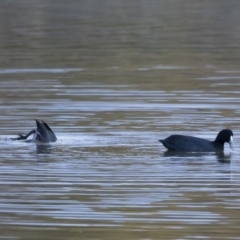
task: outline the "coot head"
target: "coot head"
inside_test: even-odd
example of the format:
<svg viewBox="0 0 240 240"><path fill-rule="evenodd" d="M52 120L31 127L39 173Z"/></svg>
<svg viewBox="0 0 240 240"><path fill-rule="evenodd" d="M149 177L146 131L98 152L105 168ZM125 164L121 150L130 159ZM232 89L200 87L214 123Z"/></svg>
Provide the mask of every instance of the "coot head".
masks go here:
<svg viewBox="0 0 240 240"><path fill-rule="evenodd" d="M217 144L224 144L225 142L229 143L231 148L233 148L234 145L233 140L233 132L229 129L224 129L220 131L217 136L214 142Z"/></svg>

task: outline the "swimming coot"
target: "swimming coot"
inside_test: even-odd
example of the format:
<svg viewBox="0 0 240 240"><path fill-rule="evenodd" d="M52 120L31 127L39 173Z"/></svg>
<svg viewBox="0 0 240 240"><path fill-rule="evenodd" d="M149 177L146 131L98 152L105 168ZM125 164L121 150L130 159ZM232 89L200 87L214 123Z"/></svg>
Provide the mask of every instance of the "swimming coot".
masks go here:
<svg viewBox="0 0 240 240"><path fill-rule="evenodd" d="M231 148L233 148L233 132L229 129L222 129L218 134L215 140L211 141L196 137L181 135L172 135L167 138L163 140L159 140L169 151L190 152L222 152L224 149L224 144L225 142L229 143Z"/></svg>
<svg viewBox="0 0 240 240"><path fill-rule="evenodd" d="M53 142L55 142L57 139L54 133L50 127L49 127L47 123L41 120L37 120L36 118L36 121L37 129L34 129L29 132L29 133L24 136L25 135L18 135L20 136L16 138L12 138L12 140L26 140L29 142L33 142L34 141L46 143ZM34 134L33 138L31 140L27 140L27 138L33 134Z"/></svg>

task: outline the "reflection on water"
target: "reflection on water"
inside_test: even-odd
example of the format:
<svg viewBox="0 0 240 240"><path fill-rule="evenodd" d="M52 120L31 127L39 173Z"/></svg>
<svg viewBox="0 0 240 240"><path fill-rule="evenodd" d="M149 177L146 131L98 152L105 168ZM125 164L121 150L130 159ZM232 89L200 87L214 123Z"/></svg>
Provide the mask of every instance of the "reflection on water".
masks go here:
<svg viewBox="0 0 240 240"><path fill-rule="evenodd" d="M50 154L51 152L51 148L52 148L50 144L36 144L36 153L39 154Z"/></svg>
<svg viewBox="0 0 240 240"><path fill-rule="evenodd" d="M1 32L0 103L0 233L2 239L185 239L205 238L210 239L239 239L239 233L239 157L239 72L238 68L239 50L238 11L240 2L230 3L223 1L186 1L186 6L179 1L155 1L151 3L140 1L91 1L70 3L23 0L17 3L7 1L0 3ZM168 154L158 140L174 133L192 135L212 140L222 128L230 128L234 131L235 149L233 153L226 144L224 153L180 153ZM11 141L10 138L35 128L34 118L45 120L57 135L58 141L49 145Z"/></svg>
<svg viewBox="0 0 240 240"><path fill-rule="evenodd" d="M231 153L220 152L212 153L197 153L199 152L194 153L182 152L178 152L168 151L168 150L163 153L164 158L165 157L167 157L171 159L179 160L184 159L185 161L186 157L188 159L200 159L200 161L202 157L211 156L216 156L216 159L220 162L225 163L229 163L231 160L233 154Z"/></svg>

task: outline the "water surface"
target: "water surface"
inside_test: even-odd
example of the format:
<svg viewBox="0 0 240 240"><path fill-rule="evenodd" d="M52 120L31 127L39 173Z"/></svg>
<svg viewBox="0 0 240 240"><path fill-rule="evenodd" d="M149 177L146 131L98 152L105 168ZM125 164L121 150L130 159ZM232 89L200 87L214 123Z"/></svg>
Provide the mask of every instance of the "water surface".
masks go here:
<svg viewBox="0 0 240 240"><path fill-rule="evenodd" d="M0 233L1 239L204 239L239 239L240 178L239 147L239 84L240 72L237 66L239 57L238 2L210 1L154 1L150 3L142 1L94 1L63 3L25 0L18 3L10 2L1 3L0 79ZM164 147L157 141L174 133L194 135L212 140L222 128L230 128L234 131L235 148L233 153L227 144L223 154L204 153L198 154L166 154ZM19 133L26 133L35 127L34 118L45 120L57 134L58 141L49 145L38 145L34 143L14 142L9 139Z"/></svg>

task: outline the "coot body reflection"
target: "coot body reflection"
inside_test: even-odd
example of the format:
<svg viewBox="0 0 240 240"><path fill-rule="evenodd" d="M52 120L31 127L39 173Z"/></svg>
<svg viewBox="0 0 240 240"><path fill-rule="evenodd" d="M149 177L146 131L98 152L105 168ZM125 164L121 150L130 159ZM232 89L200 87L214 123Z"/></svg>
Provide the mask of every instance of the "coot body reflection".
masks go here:
<svg viewBox="0 0 240 240"><path fill-rule="evenodd" d="M210 141L205 139L200 138L191 136L179 135L172 135L167 138L163 140L159 140L169 151L190 152L220 152L224 151L224 144L225 142L229 143L231 148L233 148L233 132L229 129L222 129L218 134L215 140L214 141Z"/></svg>
<svg viewBox="0 0 240 240"><path fill-rule="evenodd" d="M18 135L20 136L16 138L12 138L12 140L26 140L29 142L31 142L35 141L44 143L55 142L57 139L55 134L52 130L48 125L47 123L41 120L37 120L36 118L36 121L37 129L35 129L31 130L28 134L24 135ZM34 134L33 138L30 140L28 140L26 139L33 134Z"/></svg>

